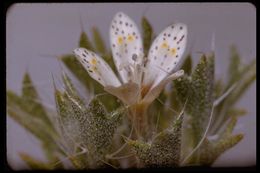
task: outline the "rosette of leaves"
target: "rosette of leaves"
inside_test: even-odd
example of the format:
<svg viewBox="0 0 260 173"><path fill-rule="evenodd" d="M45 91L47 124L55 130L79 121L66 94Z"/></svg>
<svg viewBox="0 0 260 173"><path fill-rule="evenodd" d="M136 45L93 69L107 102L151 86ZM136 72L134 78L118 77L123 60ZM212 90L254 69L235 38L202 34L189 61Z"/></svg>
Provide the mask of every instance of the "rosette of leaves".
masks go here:
<svg viewBox="0 0 260 173"><path fill-rule="evenodd" d="M193 67L192 55L187 56L181 67L185 71L185 75L172 83L170 87L166 88L148 110L150 134L146 136L144 141L136 141L131 139L131 125L127 119L127 109L113 96L97 97L105 92L100 84L93 80L72 54L61 55L60 59L75 79L79 81L89 92L93 92L96 96L90 100L88 104L84 102L67 74L62 75L64 90L60 90L54 85L54 90L57 112L53 112L44 107L36 89L28 73L24 75L21 96L10 90L7 91L7 107L8 115L26 129L38 139L46 156L47 162L40 161L25 153L20 153L21 157L31 169L92 169L103 168L108 166L125 168L136 167L173 167L193 165L212 165L217 158L224 152L235 145L243 138L243 134L232 134L233 130L239 117L246 114L246 110L236 107L236 103L254 81L256 76L256 67L255 60L245 65L241 63L241 59L236 49L232 46L230 62L227 74L228 78L227 83L222 79L215 79L214 68L214 53L202 55L197 65ZM98 53L114 68L111 52L107 49L97 28L92 28L92 42L84 31L80 34L79 47L84 47ZM151 25L147 19L143 16L142 23L144 50L146 54L155 36ZM126 155L134 150L135 157L112 157L119 153ZM123 136L130 136L127 138L120 138ZM137 162L134 166L131 162Z"/></svg>

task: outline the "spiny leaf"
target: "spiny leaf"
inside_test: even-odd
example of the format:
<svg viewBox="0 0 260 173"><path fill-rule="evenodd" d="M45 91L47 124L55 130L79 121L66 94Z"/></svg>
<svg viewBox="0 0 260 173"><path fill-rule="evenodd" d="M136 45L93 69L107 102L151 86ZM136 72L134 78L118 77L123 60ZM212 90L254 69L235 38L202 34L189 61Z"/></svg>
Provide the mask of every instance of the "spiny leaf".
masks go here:
<svg viewBox="0 0 260 173"><path fill-rule="evenodd" d="M81 145L87 148L89 152L88 155L88 163L90 167L96 167L103 166L103 163L99 160L105 158L106 153L110 147L113 135L117 126L119 123L123 113L123 109L116 110L115 112L109 113L105 110L104 106L96 99L93 99L88 107L86 107L75 100L67 93L63 94L56 90L56 100L57 106L61 116L61 120L64 128L63 133L73 139L67 141L71 147L76 143Z"/></svg>
<svg viewBox="0 0 260 173"><path fill-rule="evenodd" d="M218 105L216 110L215 113L218 116L214 116L217 118L214 121L214 125L211 130L214 134L219 128L220 130L221 125L231 116L229 113L229 109L232 109L232 107L241 97L252 83L255 81L256 77L256 66L255 61L251 61L253 62L251 63L242 69L243 71L246 67L248 70L243 73L240 73L240 78L235 88L230 95L226 98Z"/></svg>
<svg viewBox="0 0 260 173"><path fill-rule="evenodd" d="M213 104L213 95L214 73L214 56L207 57L203 55L201 58L199 63L192 74L192 78L190 87L188 93L187 112L192 118L192 125L194 132L194 136L196 143L200 140L203 134L208 123L208 122L211 112Z"/></svg>
<svg viewBox="0 0 260 173"><path fill-rule="evenodd" d="M91 43L90 42L88 37L86 33L84 32L82 32L80 36L79 45L79 47L85 48L91 51L94 51L94 49Z"/></svg>
<svg viewBox="0 0 260 173"><path fill-rule="evenodd" d="M59 117L59 126L61 131L61 135L65 141L69 152L73 152L74 149L77 143L80 142L81 138L80 137L80 122L77 121L76 116L82 112L77 112L77 115L74 111L72 107L69 103L70 100L68 100L64 93L61 92L57 90L55 90L55 95L56 105ZM77 111L79 110L74 110Z"/></svg>
<svg viewBox="0 0 260 173"><path fill-rule="evenodd" d="M199 155L198 159L195 163L195 164L204 165L210 165L214 163L214 162L222 153L236 145L237 143L243 139L243 135L242 134L238 134L238 135L229 136L219 140L220 141L214 142L212 140L212 142L207 139L205 139L199 150ZM191 160L190 164L194 164L194 159L193 162ZM198 154L197 152L196 154Z"/></svg>
<svg viewBox="0 0 260 173"><path fill-rule="evenodd" d="M34 98L38 98L38 94L35 88L34 87L30 76L29 73L26 72L24 75L23 80L22 93L22 97L28 97L34 99Z"/></svg>
<svg viewBox="0 0 260 173"><path fill-rule="evenodd" d="M190 75L192 70L192 59L190 54L188 54L188 55L183 63L181 67L181 69L183 69L185 73L186 74Z"/></svg>
<svg viewBox="0 0 260 173"><path fill-rule="evenodd" d="M45 163L34 158L30 156L25 153L19 153L19 157L20 156L22 160L24 160L29 167L34 170L49 170L54 169L51 166Z"/></svg>
<svg viewBox="0 0 260 173"><path fill-rule="evenodd" d="M53 140L57 138L57 137L54 133L53 135L53 131L50 131L48 127L44 124L40 120L33 117L29 116L17 107L12 107L14 108L8 108L7 110L10 117L12 118L22 126L29 131L38 138L45 142L49 143L50 144L54 144Z"/></svg>
<svg viewBox="0 0 260 173"><path fill-rule="evenodd" d="M104 42L99 31L96 27L93 27L92 30L93 37L95 45L96 50L101 54L104 55L106 52L106 50Z"/></svg>
<svg viewBox="0 0 260 173"><path fill-rule="evenodd" d="M78 102L82 105L83 105L83 101L82 103L81 99L78 94L75 87L73 85L71 80L66 73L63 73L62 77L63 81L63 82L65 85L65 89L68 94L69 95L73 97L73 98L77 100L77 102Z"/></svg>
<svg viewBox="0 0 260 173"><path fill-rule="evenodd" d="M172 167L177 166L179 165L181 148L181 130L182 126L183 114L182 114L179 119L175 120L175 121L172 128L167 129L157 135L151 143L147 143L140 141L129 141L129 145L131 145L139 158L143 163L145 166L152 167Z"/></svg>
<svg viewBox="0 0 260 173"><path fill-rule="evenodd" d="M22 94L22 98L21 102L23 102L24 103L20 105L23 106L28 112L28 113L41 119L48 125L53 129L52 124L43 106L41 105L39 97L37 91L34 86L31 79L29 74L27 73L26 72L23 79ZM26 104L27 110L25 107Z"/></svg>
<svg viewBox="0 0 260 173"><path fill-rule="evenodd" d="M228 88L235 82L239 80L240 76L240 66L241 64L240 59L241 59L235 47L233 45L231 48L231 57L228 70L228 83L227 88Z"/></svg>
<svg viewBox="0 0 260 173"><path fill-rule="evenodd" d="M215 100L222 95L220 94L223 94L224 86L223 82L220 78L219 80L216 80L214 84L214 100Z"/></svg>
<svg viewBox="0 0 260 173"><path fill-rule="evenodd" d="M153 30L151 25L146 17L143 17L142 20L141 24L142 23L143 42L144 50L145 55L147 55L147 53L150 47L152 40L153 34Z"/></svg>
<svg viewBox="0 0 260 173"><path fill-rule="evenodd" d="M8 91L7 94L7 105L8 105L7 109L8 115L12 118L22 126L28 130L34 135L43 141L47 142L51 144L52 143L53 145L53 139L55 139L57 138L57 134L51 129L40 119L29 114L28 113L28 112L25 108L22 103L23 103L21 99L14 93L10 91Z"/></svg>
<svg viewBox="0 0 260 173"><path fill-rule="evenodd" d="M82 103L83 103L80 99L80 101L73 99L68 93L70 92L64 93L60 92L59 90L55 89L55 97L56 105L59 117L59 124L58 124L60 129L62 138L63 140L63 144L65 144L65 147L66 153L70 153L68 156L74 166L78 169L82 169L89 168L89 164L87 160L85 155L86 153L79 156L73 156L74 152L75 154L75 149L80 145L84 146L87 140L86 135L84 124L87 118L87 114L85 111L86 109Z"/></svg>
<svg viewBox="0 0 260 173"><path fill-rule="evenodd" d="M183 105L187 99L188 99L190 86L191 85L191 81L189 77L187 75L183 75L183 76L175 80L174 81L174 89L176 90L177 96L176 94L177 98L176 99L180 101ZM171 96L174 97L175 97L175 95Z"/></svg>
<svg viewBox="0 0 260 173"><path fill-rule="evenodd" d="M240 72L241 78L248 74L248 73L252 73L252 72L256 71L256 59L253 60L249 63L247 65L243 65L241 68Z"/></svg>
<svg viewBox="0 0 260 173"><path fill-rule="evenodd" d="M42 146L43 152L44 150L45 155L48 160L49 166L50 164L53 168L58 169L62 169L64 168L62 163L58 157L57 154L58 154L57 147L53 147L53 145L49 145L49 143L43 143Z"/></svg>
<svg viewBox="0 0 260 173"><path fill-rule="evenodd" d="M225 130L221 135L222 138L226 137L231 136L234 128L237 122L237 117L234 117L230 118L229 122L226 127Z"/></svg>
<svg viewBox="0 0 260 173"><path fill-rule="evenodd" d="M255 81L256 77L256 64L253 68L252 66L251 73L247 72L249 73L245 78L245 79L241 81L238 87L236 88L231 96L231 104L234 104L245 92L251 84Z"/></svg>
<svg viewBox="0 0 260 173"><path fill-rule="evenodd" d="M247 112L245 109L241 108L231 108L229 109L228 109L227 113L229 116L230 117L237 117L242 116L248 113Z"/></svg>
<svg viewBox="0 0 260 173"><path fill-rule="evenodd" d="M97 166L104 166L103 162L100 162L100 160L105 160L105 156L108 152L110 148L112 143L112 139L115 131L120 122L122 117L125 112L125 108L120 108L111 113L108 113L105 108L98 99L93 99L88 107L88 120L85 125L86 129L87 141L87 147L90 152L91 158L92 160L96 161Z"/></svg>
<svg viewBox="0 0 260 173"><path fill-rule="evenodd" d="M91 142L97 143L93 146L97 151L100 150L99 152L102 152L110 145L111 139L117 126L118 125L125 110L124 108L120 108L111 113L108 113L105 108L102 104L98 99L93 99L90 104L88 108L88 110L90 114L88 118L89 118L89 136L91 140L92 137L93 141ZM91 130L93 133L90 132ZM90 144L93 145L93 144L94 143Z"/></svg>

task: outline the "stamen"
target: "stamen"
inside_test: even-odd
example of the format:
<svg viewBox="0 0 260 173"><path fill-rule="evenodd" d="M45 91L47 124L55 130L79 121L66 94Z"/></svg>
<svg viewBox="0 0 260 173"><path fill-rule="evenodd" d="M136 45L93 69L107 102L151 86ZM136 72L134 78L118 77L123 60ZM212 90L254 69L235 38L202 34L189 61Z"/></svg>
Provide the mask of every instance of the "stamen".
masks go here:
<svg viewBox="0 0 260 173"><path fill-rule="evenodd" d="M133 54L132 56L132 60L135 61L136 61L138 57L137 58L137 54Z"/></svg>

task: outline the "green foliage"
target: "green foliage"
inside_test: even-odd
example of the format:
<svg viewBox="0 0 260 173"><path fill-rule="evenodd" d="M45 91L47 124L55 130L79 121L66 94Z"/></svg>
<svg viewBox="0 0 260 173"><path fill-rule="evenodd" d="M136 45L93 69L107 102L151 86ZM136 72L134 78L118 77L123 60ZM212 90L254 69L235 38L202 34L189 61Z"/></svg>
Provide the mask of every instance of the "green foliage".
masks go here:
<svg viewBox="0 0 260 173"><path fill-rule="evenodd" d="M93 37L95 45L95 47L98 53L99 52L100 54L104 54L106 53L106 49L105 45L103 41L100 33L96 27L93 27L92 29Z"/></svg>
<svg viewBox="0 0 260 173"><path fill-rule="evenodd" d="M192 71L192 58L190 54L189 53L182 65L181 68L182 69L185 71L185 74L190 75Z"/></svg>
<svg viewBox="0 0 260 173"><path fill-rule="evenodd" d="M96 159L104 159L104 157L107 153L111 146L112 138L116 129L116 128L119 124L122 117L124 113L124 109L120 108L110 114L107 113L105 108L104 107L101 103L101 102L96 99L93 99L89 106L89 112L92 112L91 113L88 118L87 124L86 126L88 127L87 132L87 139L88 137L87 145L90 152L93 157L99 157Z"/></svg>
<svg viewBox="0 0 260 173"><path fill-rule="evenodd" d="M7 91L7 111L9 116L26 129L32 134L40 140L43 150L51 167L52 164L59 161L59 159L53 151L60 149L56 144L56 139L58 139L58 135L53 125L48 116L47 112L41 103L40 99L28 73L25 73L23 80L22 92L22 96L18 96L18 95L11 91ZM34 163L32 158L22 153L21 158L29 164L29 162ZM59 164L58 167L62 169L62 164ZM35 160L35 165L37 162Z"/></svg>
<svg viewBox="0 0 260 173"><path fill-rule="evenodd" d="M191 119L191 123L193 131L193 138L195 145L199 142L207 126L212 109L213 103L213 98L214 64L214 56L207 57L203 54L200 60L190 77L184 76L180 78L175 81L175 85L177 92L177 96L180 101L184 104L187 99L187 105L185 111Z"/></svg>
<svg viewBox="0 0 260 173"><path fill-rule="evenodd" d="M213 122L214 122L210 130L210 134L216 134L221 127L226 122L231 118L234 116L237 116L245 114L245 110L240 108L235 108L236 103L247 90L250 85L255 81L256 77L256 61L254 60L249 63L246 65L242 64L239 56L236 49L233 47L231 47L231 57L229 65L228 76L228 81L226 85L222 84L219 87L219 95L223 95L229 89L233 86L234 86L234 88L231 93L227 97L222 100L220 104L216 106L215 111Z"/></svg>
<svg viewBox="0 0 260 173"><path fill-rule="evenodd" d="M144 50L144 54L147 55L149 49L152 42L153 36L153 30L151 25L147 19L146 17L143 17L141 22L142 26L143 43Z"/></svg>
<svg viewBox="0 0 260 173"><path fill-rule="evenodd" d="M73 152L73 149L79 145L87 149L88 153L87 152L88 158L85 165L91 168L97 166L102 166L103 164L100 160L104 159L111 146L111 142L116 128L119 124L123 114L124 114L124 108L119 108L110 114L98 99L94 98L86 108L83 101L81 100L76 91L70 80L65 73L63 76L65 87L65 92L61 92L56 89L55 94L56 102L60 119L60 128L66 144L70 151Z"/></svg>
<svg viewBox="0 0 260 173"><path fill-rule="evenodd" d="M198 149L189 163L190 164L205 165L209 165L213 164L216 159L224 152L235 145L244 138L242 134L234 135L232 135L232 132L236 124L237 120L236 118L231 118L229 123L226 126L225 130L221 133L214 137L217 139L208 140L210 139L206 138L205 138L202 144L199 149Z"/></svg>
<svg viewBox="0 0 260 173"><path fill-rule="evenodd" d="M198 153L194 154L199 156L196 161L195 163L191 162L189 163L192 165L208 165L208 166L212 165L217 158L224 152L235 145L240 141L243 139L243 135L241 134L237 135L234 135L221 140L212 142L207 139L205 139L202 145L200 150L199 151L199 155Z"/></svg>
<svg viewBox="0 0 260 173"><path fill-rule="evenodd" d="M134 165L130 164L140 161L142 167L173 167L193 165L212 165L217 158L223 153L243 139L243 134L233 134L233 130L239 117L247 113L246 109L235 106L237 102L256 79L256 60L245 65L234 46L231 49L231 56L227 74L227 81L214 78L214 54L202 55L198 64L194 68L191 53L186 58L180 68L185 71L185 75L172 82L170 88L164 90L149 108L147 114L149 132L144 138L137 138L129 120L130 112L117 98L106 93L101 85L90 77L84 68L72 54L63 55L60 59L65 66L84 87L89 92L93 92L95 97L89 99L87 104L81 97L84 93L79 93L70 78L66 73L61 74L65 90L60 90L54 85L54 92L57 114L50 113L43 105L28 73L25 73L22 86L22 92L21 96L8 89L7 94L7 109L8 115L38 139L45 154L47 162L40 161L24 153L20 153L20 157L24 160L31 169L65 169L64 158L71 163L69 169L89 169L104 168L108 166L117 167L139 167L138 163ZM80 34L79 46L97 53L115 70L112 54L106 47L98 29L93 26L92 33L93 45L85 31ZM144 52L146 56L154 36L153 29L147 18L143 17L141 23L142 27Z"/></svg>
<svg viewBox="0 0 260 173"><path fill-rule="evenodd" d="M89 50L94 51L94 49L91 43L90 42L90 41L87 34L84 32L82 32L80 36L79 45L79 47L85 48Z"/></svg>
<svg viewBox="0 0 260 173"><path fill-rule="evenodd" d="M52 169L49 165L45 163L35 159L36 158L33 158L25 153L19 153L19 154L23 161L24 160L30 168L31 169L36 170L34 169L39 170L50 170Z"/></svg>
<svg viewBox="0 0 260 173"><path fill-rule="evenodd" d="M163 131L156 135L156 137L150 143L146 143L141 141L131 141L128 143L132 146L138 157L143 163L146 167L171 167L178 166L179 164L180 159L181 143L181 130L182 126L183 114L173 123L173 126Z"/></svg>

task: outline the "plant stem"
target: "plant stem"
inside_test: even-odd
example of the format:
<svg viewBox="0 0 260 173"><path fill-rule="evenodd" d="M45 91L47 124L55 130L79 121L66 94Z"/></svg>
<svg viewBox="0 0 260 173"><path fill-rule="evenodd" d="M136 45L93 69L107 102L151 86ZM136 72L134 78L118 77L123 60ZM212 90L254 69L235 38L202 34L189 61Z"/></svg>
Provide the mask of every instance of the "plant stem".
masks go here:
<svg viewBox="0 0 260 173"><path fill-rule="evenodd" d="M133 124L136 134L136 136L133 136L133 138L140 139L144 138L146 134L147 128L147 114L148 104L142 102L131 106L130 109L129 117L131 120Z"/></svg>

